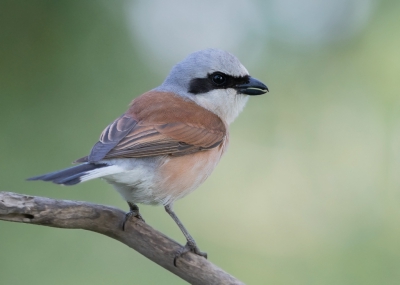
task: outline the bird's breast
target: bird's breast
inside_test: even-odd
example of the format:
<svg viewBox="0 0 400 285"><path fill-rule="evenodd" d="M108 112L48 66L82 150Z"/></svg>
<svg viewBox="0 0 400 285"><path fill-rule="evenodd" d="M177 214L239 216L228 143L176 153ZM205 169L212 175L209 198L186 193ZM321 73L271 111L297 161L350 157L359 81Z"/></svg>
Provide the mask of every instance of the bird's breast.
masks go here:
<svg viewBox="0 0 400 285"><path fill-rule="evenodd" d="M210 150L202 151L188 155L176 157L168 157L162 162L158 168L156 178L156 186L153 194L158 197L161 203L165 205L181 198L193 191L206 180L220 160L227 147L228 141L227 136L219 146Z"/></svg>
<svg viewBox="0 0 400 285"><path fill-rule="evenodd" d="M105 180L112 184L125 200L135 203L158 205L166 205L172 203L190 193L203 183L212 172L226 150L228 143L228 136L226 136L219 146L212 149L202 151L182 156L167 156L154 158L136 159L138 158L126 159L118 159L108 160L113 164L117 164L125 171L104 177Z"/></svg>

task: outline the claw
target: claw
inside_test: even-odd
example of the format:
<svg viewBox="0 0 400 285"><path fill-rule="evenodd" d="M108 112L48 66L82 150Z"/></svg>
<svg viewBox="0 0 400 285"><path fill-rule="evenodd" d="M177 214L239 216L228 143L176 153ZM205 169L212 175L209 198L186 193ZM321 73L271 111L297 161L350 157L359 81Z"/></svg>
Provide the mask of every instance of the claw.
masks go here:
<svg viewBox="0 0 400 285"><path fill-rule="evenodd" d="M176 254L175 254L173 263L176 268L177 266L176 262L178 258L179 258L183 255L188 252L192 252L207 259L207 253L205 252L200 251L196 244L195 243L191 243L187 242L185 246L180 248Z"/></svg>
<svg viewBox="0 0 400 285"><path fill-rule="evenodd" d="M134 217L135 217L143 222L145 222L145 221L142 216L141 216L139 212L139 208L135 204L131 203L128 202L129 208L130 206L130 211L125 214L125 217L122 226L122 230L125 231L127 221L133 216Z"/></svg>
<svg viewBox="0 0 400 285"><path fill-rule="evenodd" d="M122 226L122 230L125 231L126 225L126 224L131 217L135 217L143 222L145 222L145 221L142 216L138 213L136 213L131 211L127 213L126 213Z"/></svg>

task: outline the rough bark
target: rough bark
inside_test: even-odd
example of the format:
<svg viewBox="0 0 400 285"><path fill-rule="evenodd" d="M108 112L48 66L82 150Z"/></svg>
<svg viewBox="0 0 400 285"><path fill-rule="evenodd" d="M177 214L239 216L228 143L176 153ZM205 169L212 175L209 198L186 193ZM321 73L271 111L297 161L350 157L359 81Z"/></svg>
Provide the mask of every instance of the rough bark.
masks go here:
<svg viewBox="0 0 400 285"><path fill-rule="evenodd" d="M182 245L169 238L136 218L132 217L126 225L125 231L122 230L122 223L126 214L119 209L107 206L76 201L58 200L42 197L30 196L9 192L0 192L0 220L71 229L82 229L96 232L117 240L137 251L154 262L192 284L244 284L235 278L204 258L192 253L188 253L177 259L177 267L173 263L174 255Z"/></svg>

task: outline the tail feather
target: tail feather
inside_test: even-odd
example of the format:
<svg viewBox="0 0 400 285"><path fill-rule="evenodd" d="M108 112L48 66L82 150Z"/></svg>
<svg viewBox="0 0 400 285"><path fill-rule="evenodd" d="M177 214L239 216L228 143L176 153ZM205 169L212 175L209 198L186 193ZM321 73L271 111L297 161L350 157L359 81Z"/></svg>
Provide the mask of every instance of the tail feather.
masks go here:
<svg viewBox="0 0 400 285"><path fill-rule="evenodd" d="M49 173L42 175L29 178L27 180L31 181L35 180L50 181L57 184L68 185L74 185L82 182L81 177L90 174L93 170L109 166L110 165L104 164L85 163L65 169Z"/></svg>

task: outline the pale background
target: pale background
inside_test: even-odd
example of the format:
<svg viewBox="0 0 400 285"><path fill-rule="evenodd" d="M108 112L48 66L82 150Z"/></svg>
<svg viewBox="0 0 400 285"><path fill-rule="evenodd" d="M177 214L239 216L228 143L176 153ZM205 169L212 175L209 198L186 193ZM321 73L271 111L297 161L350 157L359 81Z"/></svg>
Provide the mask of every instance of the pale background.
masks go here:
<svg viewBox="0 0 400 285"><path fill-rule="evenodd" d="M184 0L98 1L65 1L0 1L0 190L64 199L83 200L127 209L126 204L110 186L99 180L69 188L41 182L25 182L24 178L70 166L71 161L87 154L105 126L125 111L132 98L160 84L172 65L193 51L208 47L224 48L237 55L253 76L265 82L271 90L267 95L251 98L245 110L232 126L230 149L208 181L195 192L176 204L175 210L211 261L248 284L350 284L400 284L400 0L352 0L188 1ZM181 280L120 243L95 233L0 222L0 284L186 284ZM149 224L183 244L185 240L177 227L161 207L141 206L142 213Z"/></svg>

